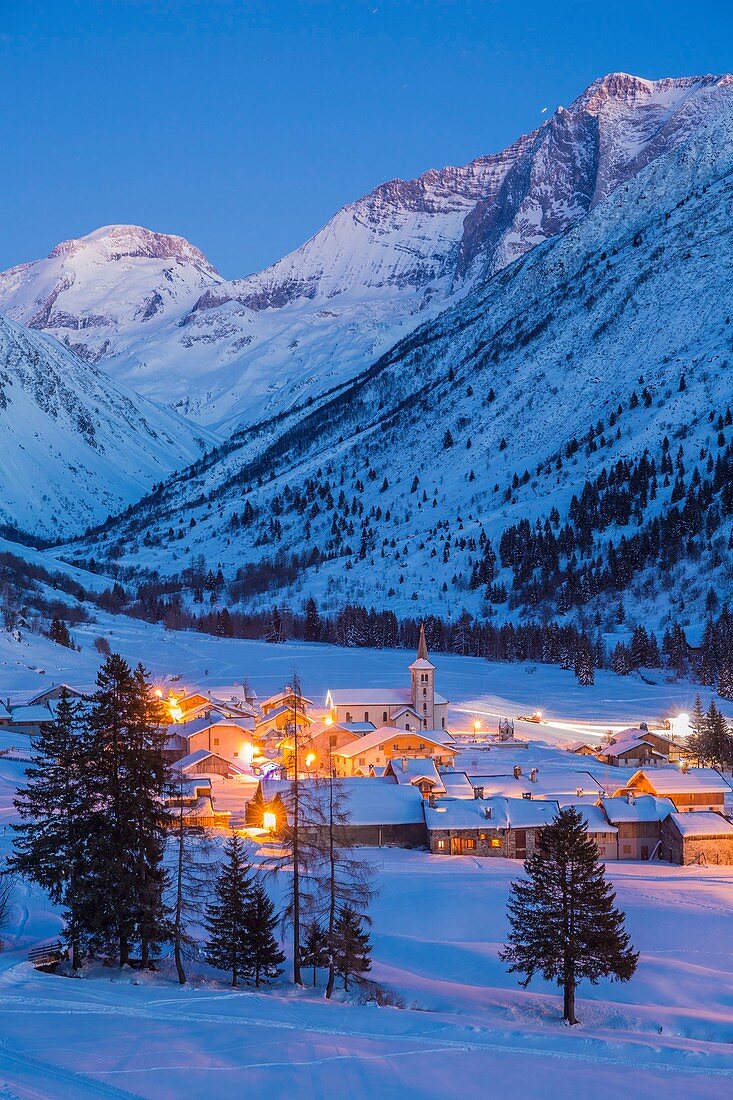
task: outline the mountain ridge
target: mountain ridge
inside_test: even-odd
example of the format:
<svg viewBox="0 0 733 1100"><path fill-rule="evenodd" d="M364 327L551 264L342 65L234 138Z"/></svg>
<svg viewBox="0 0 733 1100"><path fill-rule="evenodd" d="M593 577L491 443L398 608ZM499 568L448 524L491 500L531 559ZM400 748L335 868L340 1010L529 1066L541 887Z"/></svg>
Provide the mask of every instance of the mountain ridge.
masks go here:
<svg viewBox="0 0 733 1100"><path fill-rule="evenodd" d="M173 288L157 263L147 279L132 279L136 294L122 294L124 308L66 308L71 289L63 283L53 298L30 294L23 284L23 265L0 275L0 306L19 321L39 324L87 359L101 363L114 377L200 421L226 428L254 423L274 411L283 412L352 377L414 328L435 316L534 247L568 229L645 166L722 112L731 97L731 76L673 77L654 82L615 72L595 81L566 108L560 107L548 120L498 153L476 158L465 166L429 170L412 181L390 180L342 209L306 243L261 272L236 280L223 280L214 269L189 257Z"/></svg>

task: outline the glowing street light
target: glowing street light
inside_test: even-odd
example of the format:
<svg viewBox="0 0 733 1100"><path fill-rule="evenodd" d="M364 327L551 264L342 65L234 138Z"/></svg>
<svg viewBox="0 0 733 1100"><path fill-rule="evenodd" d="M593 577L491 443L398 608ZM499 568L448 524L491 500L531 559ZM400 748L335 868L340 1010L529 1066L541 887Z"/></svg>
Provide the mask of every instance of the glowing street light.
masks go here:
<svg viewBox="0 0 733 1100"><path fill-rule="evenodd" d="M274 832L277 825L277 819L276 814L270 811L266 811L263 815L263 827L270 832Z"/></svg>

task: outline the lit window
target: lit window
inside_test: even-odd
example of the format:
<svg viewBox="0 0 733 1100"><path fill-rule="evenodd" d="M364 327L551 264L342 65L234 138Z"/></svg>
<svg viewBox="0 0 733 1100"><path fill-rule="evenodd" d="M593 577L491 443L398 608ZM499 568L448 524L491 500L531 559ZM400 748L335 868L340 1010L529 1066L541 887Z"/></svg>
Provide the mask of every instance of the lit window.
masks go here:
<svg viewBox="0 0 733 1100"><path fill-rule="evenodd" d="M464 842L464 847L469 850L475 849L476 844L474 838L466 838Z"/></svg>
<svg viewBox="0 0 733 1100"><path fill-rule="evenodd" d="M213 744L216 746L220 745L219 744L219 738L214 738L213 740Z"/></svg>
<svg viewBox="0 0 733 1100"><path fill-rule="evenodd" d="M444 850L446 846L446 841L441 839L437 841L437 848L440 850Z"/></svg>
<svg viewBox="0 0 733 1100"><path fill-rule="evenodd" d="M494 838L496 837L490 839L490 846L493 848L501 848L501 842L500 838Z"/></svg>

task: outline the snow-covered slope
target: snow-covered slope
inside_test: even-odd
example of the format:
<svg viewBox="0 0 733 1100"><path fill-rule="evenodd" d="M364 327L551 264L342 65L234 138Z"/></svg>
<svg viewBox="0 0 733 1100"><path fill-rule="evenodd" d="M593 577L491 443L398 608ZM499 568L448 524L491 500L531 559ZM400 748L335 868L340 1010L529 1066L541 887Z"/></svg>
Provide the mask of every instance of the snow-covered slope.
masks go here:
<svg viewBox="0 0 733 1100"><path fill-rule="evenodd" d="M648 449L659 464L665 435L677 469L668 481L660 470L655 492L634 506L624 526L609 526L597 540L599 556L609 539L630 538L648 518L668 512L681 462L685 492L695 483L694 466L706 478L730 441L731 420L722 416L733 403L731 292L733 285L733 103L731 108L618 188L567 232L534 250L397 346L349 386L323 403L242 434L219 458L176 480L94 542L96 552L108 541L125 560L172 574L199 553L230 577L245 563L302 555L285 598L291 603L311 591L324 606L338 606L350 599L417 613L422 607L449 613L482 606L485 591L468 587L471 569L481 552L483 532L498 547L502 530L524 518L547 517L555 506L564 521L571 498L589 478ZM723 598L733 589L725 549L731 522L724 500L707 539L690 541L675 571L665 566L665 613L699 622L711 584ZM659 567L634 577L636 607L658 616ZM600 612L612 614L616 597L605 597ZM501 615L538 608L505 606ZM255 514L242 526L246 500ZM512 587L510 572L498 575ZM272 589L259 602L273 602Z"/></svg>
<svg viewBox="0 0 733 1100"><path fill-rule="evenodd" d="M85 362L41 332L33 332L0 315L0 427L2 431L2 459L0 463L0 522L41 537L51 538L78 533L135 500L178 467L194 461L213 437L170 410L157 406L114 382L96 366Z"/></svg>
<svg viewBox="0 0 733 1100"><path fill-rule="evenodd" d="M412 181L391 180L337 213L309 242L265 271L225 283L197 250L182 240L127 226L107 228L53 250L50 258L0 274L0 307L24 323L45 329L138 390L209 424L254 422L343 384L406 334L466 294L521 255L573 225L658 156L664 155L726 109L733 96L730 76L711 76L649 81L620 73L596 81L566 109L561 107L541 127L498 154L479 158L464 167L430 171Z"/></svg>

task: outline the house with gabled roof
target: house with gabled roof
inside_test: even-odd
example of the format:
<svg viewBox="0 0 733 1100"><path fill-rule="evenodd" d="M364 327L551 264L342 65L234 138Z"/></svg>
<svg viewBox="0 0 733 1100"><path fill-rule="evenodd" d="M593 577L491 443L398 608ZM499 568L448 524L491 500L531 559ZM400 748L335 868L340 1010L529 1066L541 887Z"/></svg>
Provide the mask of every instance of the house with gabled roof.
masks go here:
<svg viewBox="0 0 733 1100"><path fill-rule="evenodd" d="M723 811L726 799L731 796L731 786L715 768L694 768L685 771L671 765L647 770L642 769L633 774L626 785L615 792L619 795L628 794L648 794L660 798L669 798L674 805L676 811Z"/></svg>
<svg viewBox="0 0 733 1100"><path fill-rule="evenodd" d="M392 760L413 757L430 758L440 767L453 767L458 750L449 734L442 730L429 730L411 731L385 725L333 751L332 758L337 776L372 775L379 774Z"/></svg>
<svg viewBox="0 0 733 1100"><path fill-rule="evenodd" d="M385 767L384 776L390 776L400 785L412 785L419 789L424 799L444 795L446 791L442 778L437 769L434 759L430 758L410 757L403 757L399 759L391 759Z"/></svg>

